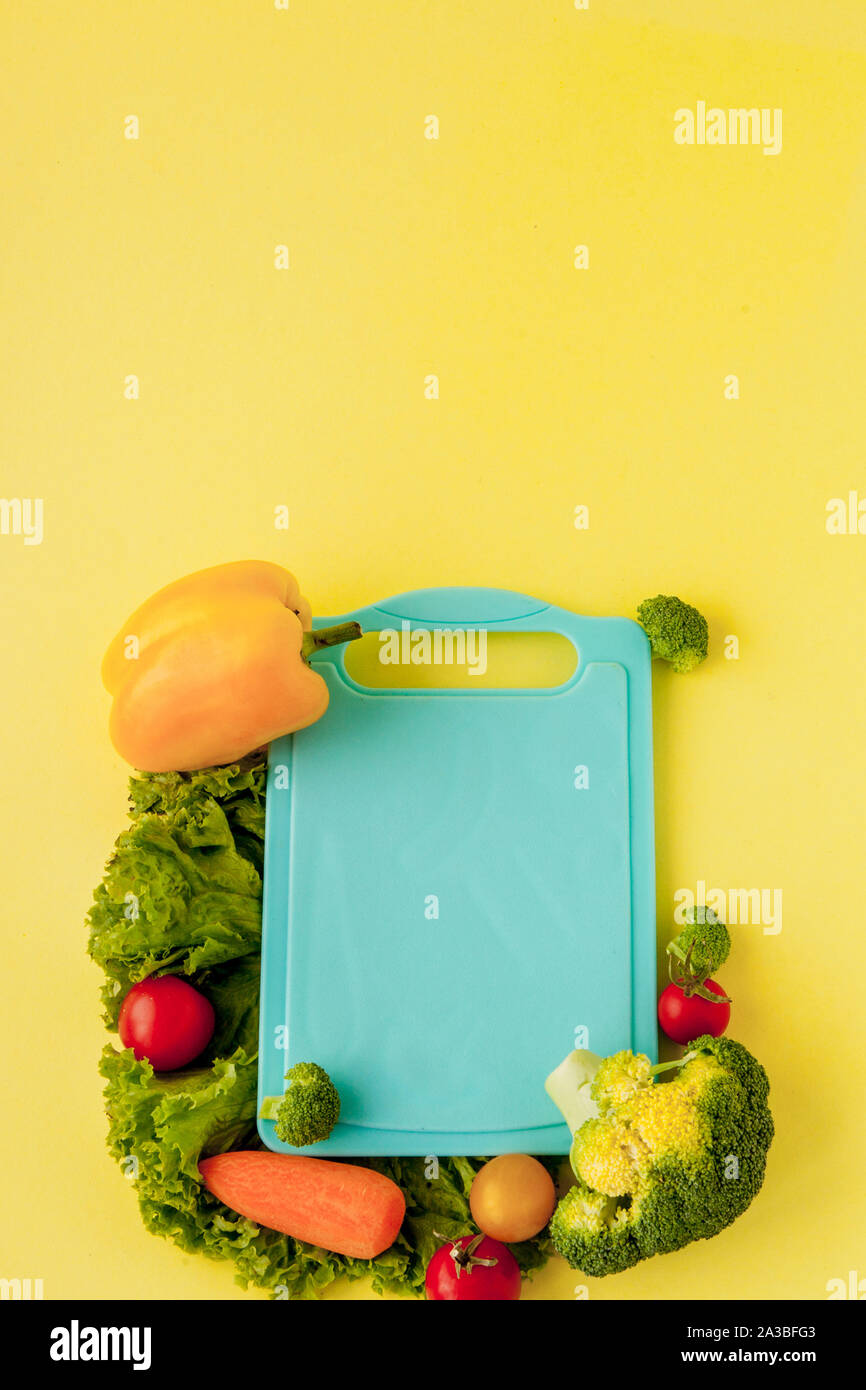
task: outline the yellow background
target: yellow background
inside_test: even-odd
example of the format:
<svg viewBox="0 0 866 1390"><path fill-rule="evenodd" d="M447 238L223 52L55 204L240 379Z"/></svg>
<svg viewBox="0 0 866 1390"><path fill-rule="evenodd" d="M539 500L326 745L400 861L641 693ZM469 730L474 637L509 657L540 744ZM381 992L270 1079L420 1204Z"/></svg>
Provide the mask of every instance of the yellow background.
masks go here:
<svg viewBox="0 0 866 1390"><path fill-rule="evenodd" d="M4 364L0 384L3 496L45 498L44 544L0 535L3 595L3 968L0 1276L43 1277L46 1297L245 1297L222 1267L146 1235L127 1185L107 1158L96 1060L104 1038L81 918L125 814L125 769L108 744L98 661L108 639L139 600L183 571L250 555L287 563L321 612L335 613L407 588L452 583L511 587L592 614L629 613L647 593L680 592L710 615L711 659L691 678L655 669L658 906L663 940L678 886L781 887L783 932L741 926L723 979L735 999L731 1030L767 1064L778 1131L763 1192L748 1214L720 1237L590 1286L592 1298L820 1298L829 1279L866 1274L862 1077L865 537L826 534L825 502L866 484L863 457L866 18L861 0L603 3L578 13L570 0L366 0L363 4L252 0L13 3L2 6ZM784 150L676 147L672 112L697 102L784 108ZM569 1299L581 1277L555 1263L523 1295ZM590 270L572 268L575 244L589 244ZM723 398L726 374L740 376L741 400ZM141 399L124 400L124 377L140 376ZM289 245L291 269L274 270L276 244ZM272 525L277 505L290 506L289 534ZM140 140L122 138L126 115L140 117ZM440 376L440 400L424 399L426 374ZM590 530L573 529L576 505L590 507ZM725 635L739 637L739 661L723 658ZM423 138L428 114L442 123L438 143Z"/></svg>

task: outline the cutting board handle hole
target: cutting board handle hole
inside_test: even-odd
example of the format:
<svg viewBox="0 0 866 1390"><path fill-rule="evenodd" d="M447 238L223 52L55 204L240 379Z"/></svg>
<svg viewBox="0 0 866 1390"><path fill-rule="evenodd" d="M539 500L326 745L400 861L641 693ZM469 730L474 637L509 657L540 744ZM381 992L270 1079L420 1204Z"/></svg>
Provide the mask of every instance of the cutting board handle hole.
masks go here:
<svg viewBox="0 0 866 1390"><path fill-rule="evenodd" d="M342 652L346 673L357 685L373 690L434 690L557 689L571 680L578 667L578 652L571 639L557 632L495 631L471 627L429 628L404 622L393 628L366 632L362 638L350 643Z"/></svg>

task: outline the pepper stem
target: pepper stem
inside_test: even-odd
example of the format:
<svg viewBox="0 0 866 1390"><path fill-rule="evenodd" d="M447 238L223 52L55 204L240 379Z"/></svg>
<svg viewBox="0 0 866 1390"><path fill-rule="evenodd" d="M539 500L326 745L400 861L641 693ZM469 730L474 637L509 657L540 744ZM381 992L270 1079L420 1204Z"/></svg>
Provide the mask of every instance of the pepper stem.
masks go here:
<svg viewBox="0 0 866 1390"><path fill-rule="evenodd" d="M330 627L304 633L301 650L302 658L308 661L311 655L318 651L331 646L354 640L362 636L362 629L356 621L349 621Z"/></svg>

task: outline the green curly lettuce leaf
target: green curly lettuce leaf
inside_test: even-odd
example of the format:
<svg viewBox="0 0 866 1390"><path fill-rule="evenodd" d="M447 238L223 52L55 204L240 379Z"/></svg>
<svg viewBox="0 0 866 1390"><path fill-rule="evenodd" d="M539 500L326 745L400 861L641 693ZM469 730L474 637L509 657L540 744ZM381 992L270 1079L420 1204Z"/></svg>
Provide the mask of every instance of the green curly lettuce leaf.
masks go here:
<svg viewBox="0 0 866 1390"><path fill-rule="evenodd" d="M131 826L118 837L88 917L90 954L108 976L103 992L107 1024L115 1025L121 999L131 985L159 969L189 974L259 952L261 935L262 849L264 830L264 763L191 774L143 774L130 779Z"/></svg>
<svg viewBox="0 0 866 1390"><path fill-rule="evenodd" d="M167 1237L183 1250L232 1261L239 1281L299 1297L312 1296L330 1281L319 1259L307 1260L292 1241L228 1210L202 1187L197 1168L198 1159L255 1141L256 1061L240 1050L202 1070L156 1076L148 1063L136 1061L131 1051L118 1052L106 1047L100 1068L107 1081L105 1097L109 1120L108 1148L136 1189L143 1223L150 1232Z"/></svg>
<svg viewBox="0 0 866 1390"><path fill-rule="evenodd" d="M251 1056L258 1049L259 1012L260 958L258 953L212 967L196 977L195 984L213 1005L216 1019L215 1031L206 1054L207 1059L229 1055L236 1046L242 1048Z"/></svg>

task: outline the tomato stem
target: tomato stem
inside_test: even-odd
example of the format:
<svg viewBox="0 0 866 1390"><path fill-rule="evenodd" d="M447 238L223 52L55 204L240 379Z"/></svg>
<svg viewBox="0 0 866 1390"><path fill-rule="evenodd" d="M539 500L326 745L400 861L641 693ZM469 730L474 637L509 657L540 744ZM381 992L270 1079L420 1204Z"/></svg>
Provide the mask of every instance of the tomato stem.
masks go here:
<svg viewBox="0 0 866 1390"><path fill-rule="evenodd" d="M672 945L668 947L668 970L670 982L678 987L686 999L696 995L710 1002L727 1003L733 1002L726 994L713 992L706 987L706 982L693 970L691 962L694 941L692 941L684 955L678 947L675 951ZM681 963L683 974L675 974L674 957Z"/></svg>
<svg viewBox="0 0 866 1390"><path fill-rule="evenodd" d="M451 1240L435 1231L433 1233L436 1238L445 1241L450 1241L450 1247L449 1254L454 1264L457 1278L463 1273L471 1273L473 1268L478 1267L494 1268L499 1261L495 1258L485 1258L475 1255L476 1251L485 1237L483 1232L478 1233L465 1247L461 1245L459 1240Z"/></svg>

